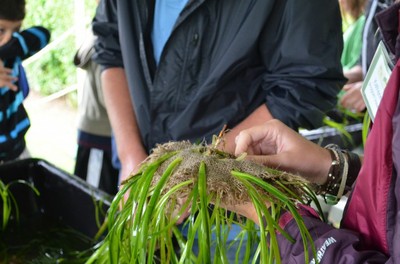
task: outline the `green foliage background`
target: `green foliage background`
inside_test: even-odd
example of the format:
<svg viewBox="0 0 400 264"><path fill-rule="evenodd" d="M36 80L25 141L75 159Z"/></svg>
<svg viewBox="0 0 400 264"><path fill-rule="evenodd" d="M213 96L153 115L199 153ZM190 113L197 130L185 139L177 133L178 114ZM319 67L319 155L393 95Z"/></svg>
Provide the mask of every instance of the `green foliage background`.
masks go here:
<svg viewBox="0 0 400 264"><path fill-rule="evenodd" d="M26 69L30 84L32 90L38 91L43 95L48 95L56 92L76 84L76 68L72 62L78 43L84 41L76 39L75 33L72 33L62 42L49 52L46 53L37 60L29 64ZM77 23L88 28L95 13L96 5L96 0L74 0L77 1L84 1L85 11L85 16L79 21L74 21L75 6L75 2L71 0L27 0L26 5L26 16L23 24L23 28L27 28L35 25L41 25L50 30L51 34L50 43L56 40L73 27Z"/></svg>

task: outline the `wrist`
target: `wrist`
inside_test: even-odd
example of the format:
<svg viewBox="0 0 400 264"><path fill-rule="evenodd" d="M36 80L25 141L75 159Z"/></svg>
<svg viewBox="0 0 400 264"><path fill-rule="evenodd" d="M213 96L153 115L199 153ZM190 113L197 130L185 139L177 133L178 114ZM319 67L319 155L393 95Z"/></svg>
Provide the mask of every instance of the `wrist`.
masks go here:
<svg viewBox="0 0 400 264"><path fill-rule="evenodd" d="M325 147L329 152L331 156L331 165L324 184L318 185L316 187L316 192L328 198L331 202L335 203L341 198L343 194L351 190L354 183L358 175L359 171L361 167L361 163L360 159L357 154L349 152L345 150L341 150L338 146L333 144L330 144Z"/></svg>
<svg viewBox="0 0 400 264"><path fill-rule="evenodd" d="M318 160L314 162L316 163L314 164L320 164L320 166L314 166L319 170L315 172L316 174L315 179L313 182L318 185L324 185L328 180L329 171L331 170L332 162L332 158L331 151L325 148L320 148L320 153L318 156Z"/></svg>

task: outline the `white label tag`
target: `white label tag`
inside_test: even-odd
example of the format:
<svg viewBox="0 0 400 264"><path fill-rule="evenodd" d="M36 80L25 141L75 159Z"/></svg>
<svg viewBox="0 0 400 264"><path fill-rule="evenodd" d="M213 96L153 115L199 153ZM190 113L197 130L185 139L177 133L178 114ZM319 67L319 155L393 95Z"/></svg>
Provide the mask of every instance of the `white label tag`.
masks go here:
<svg viewBox="0 0 400 264"><path fill-rule="evenodd" d="M391 61L387 50L382 41L381 41L378 46L373 58L369 69L364 80L361 90L362 95L372 122L373 122L380 103L382 99L384 90L389 79L392 71L393 65Z"/></svg>

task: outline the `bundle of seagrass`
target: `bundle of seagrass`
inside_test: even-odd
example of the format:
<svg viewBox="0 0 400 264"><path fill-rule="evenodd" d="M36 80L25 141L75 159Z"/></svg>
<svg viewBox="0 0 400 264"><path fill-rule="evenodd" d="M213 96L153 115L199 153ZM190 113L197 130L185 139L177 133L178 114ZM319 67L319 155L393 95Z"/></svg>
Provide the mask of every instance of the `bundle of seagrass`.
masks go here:
<svg viewBox="0 0 400 264"><path fill-rule="evenodd" d="M230 257L234 251L234 263L280 263L280 254L277 241L277 232L289 240L294 241L277 223L282 211L289 211L293 216L301 232L308 263L310 250L315 255L315 250L310 236L297 209L298 204L308 204L312 201L318 204L317 200L307 181L298 176L272 168L268 168L243 158L238 158L217 149L215 145L193 144L186 141L165 143L156 147L148 158L143 162L139 171L126 180L113 202L108 212L107 222L108 232L105 238L99 244L97 249L87 263L233 263ZM258 226L252 221L225 209L231 206L250 203L254 205L259 221ZM241 230L232 241L228 241L229 233L234 225L239 226ZM189 214L181 224L176 223Z"/></svg>

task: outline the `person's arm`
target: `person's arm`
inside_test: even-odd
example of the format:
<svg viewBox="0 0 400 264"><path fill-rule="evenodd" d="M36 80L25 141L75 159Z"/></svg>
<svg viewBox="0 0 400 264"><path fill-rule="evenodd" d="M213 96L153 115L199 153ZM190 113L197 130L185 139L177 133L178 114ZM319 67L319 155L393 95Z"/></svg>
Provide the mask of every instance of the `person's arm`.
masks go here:
<svg viewBox="0 0 400 264"><path fill-rule="evenodd" d="M301 208L299 212L303 215L303 219L308 230L311 235L316 251L317 259L315 259L310 246L308 251L310 258L310 263L323 263L332 264L330 263L341 264L374 263L392 263L386 255L376 250L362 250L362 239L360 235L350 230L341 229L337 229L323 222L318 218L314 216L310 213L311 208ZM280 224L289 235L296 240L293 244L280 234L277 235L280 252L283 263L304 263L305 255L303 241L301 237L300 231L294 219L286 222L284 214L280 219Z"/></svg>
<svg viewBox="0 0 400 264"><path fill-rule="evenodd" d="M361 65L356 65L350 69L346 71L344 71L344 75L347 79L347 84L352 83L358 82L363 80L363 74Z"/></svg>
<svg viewBox="0 0 400 264"><path fill-rule="evenodd" d="M22 60L34 54L47 45L49 41L50 37L50 32L46 28L39 26L35 26L27 29L20 32L15 32L10 40L4 45L0 47L0 58L1 62L0 69L0 87L4 88L8 88L16 92L19 89L15 83L18 79L16 75L15 69L13 70L15 60L17 57ZM4 64L7 66L6 68Z"/></svg>
<svg viewBox="0 0 400 264"><path fill-rule="evenodd" d="M14 59L17 57L24 59L34 54L43 48L47 45L50 39L50 32L45 28L41 26L37 26L26 29L20 32L15 32L9 42L8 42L0 48L0 56L1 60Z"/></svg>
<svg viewBox="0 0 400 264"><path fill-rule="evenodd" d="M263 164L298 173L312 181L317 181L322 184L326 179L332 160L327 150L305 139L278 120L271 120L263 125L245 130L239 133L236 139L236 144L235 154L239 155L245 152L249 154L248 157ZM361 240L360 235L349 230L336 229L328 224L322 222L312 208L304 206L299 206L298 211L303 218L317 251L317 259L319 263L384 263L389 260L384 254L378 251L361 250ZM291 236L295 239L294 244L280 234L277 234L282 263L304 263L305 257L304 244L297 224L289 212L284 212L279 219L279 225ZM250 219L258 224L258 217L252 204L230 206L226 208ZM309 246L310 263L317 263L312 261L314 256Z"/></svg>
<svg viewBox="0 0 400 264"><path fill-rule="evenodd" d="M132 103L124 68L124 64L119 40L118 21L118 9L117 1L100 1L96 10L96 14L92 24L92 29L96 39L94 46L96 48L92 60L102 66L103 70L101 76L102 87L107 111L116 143L118 154L122 167L120 171L121 178L120 182L127 178L147 156L147 154L143 146Z"/></svg>
<svg viewBox="0 0 400 264"><path fill-rule="evenodd" d="M341 264L374 263L390 263L388 257L380 251L362 250L362 240L360 235L350 230L338 229L321 221L313 209L305 206L299 206L298 211L302 217L316 250L318 263L324 264L325 263L330 264L334 263ZM305 259L305 254L303 240L297 223L289 212L284 212L280 217L278 221L279 225L294 239L294 243L291 242L281 234L277 234L277 237L280 253L282 263L304 263ZM257 212L252 204L244 204L227 206L226 209L237 213L252 220L259 225ZM309 245L308 250L309 258L309 263L316 263L312 249Z"/></svg>
<svg viewBox="0 0 400 264"><path fill-rule="evenodd" d="M265 102L272 116L282 121L287 125L294 129L301 127L307 129L312 129L322 126L325 113L336 106L338 93L346 81L343 75L340 59L343 45L340 11L338 1L322 0L292 0L288 1L276 1L272 14L265 24L265 29L260 37L259 48L266 69L263 79L262 87L266 93Z"/></svg>
<svg viewBox="0 0 400 264"><path fill-rule="evenodd" d="M115 138L118 152L118 156L121 162L122 168L120 173L121 177L120 181L122 181L129 176L131 172L137 168L138 164L142 162L147 156L146 152L141 141L141 138L131 100L124 70L123 68L108 68L103 71L101 77L104 96L107 111Z"/></svg>
<svg viewBox="0 0 400 264"><path fill-rule="evenodd" d="M266 72L263 79L262 87L266 92L265 104L260 106L250 115L225 135L225 151L232 152L234 148L234 139L241 130L263 123L273 118L277 118L294 129L302 128L315 128L321 126L324 113L336 105L336 96L345 80L340 62L340 53L342 46L342 33L339 7L337 2L316 0L311 2L294 0L276 3L276 9L265 29L259 43L260 52L264 61ZM321 19L321 23L317 23L318 19Z"/></svg>

